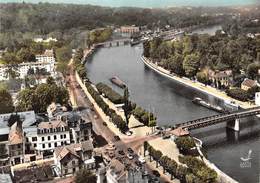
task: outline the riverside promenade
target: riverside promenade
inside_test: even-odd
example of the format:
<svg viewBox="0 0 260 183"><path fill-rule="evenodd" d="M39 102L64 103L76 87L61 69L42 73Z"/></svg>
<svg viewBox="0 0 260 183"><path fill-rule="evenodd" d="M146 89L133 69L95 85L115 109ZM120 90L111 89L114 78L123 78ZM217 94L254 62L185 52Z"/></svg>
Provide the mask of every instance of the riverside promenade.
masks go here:
<svg viewBox="0 0 260 183"><path fill-rule="evenodd" d="M171 72L153 63L147 58L143 56L141 58L144 64L156 72L162 75L178 82L189 87L199 91L208 95L214 96L215 97L221 100L226 101L233 101L241 107L241 108L246 109L254 107L257 105L251 104L248 102L243 102L230 97L226 95L226 93L215 88L207 85L206 86L203 84L202 83L190 80L187 78L181 78L175 75L170 73Z"/></svg>

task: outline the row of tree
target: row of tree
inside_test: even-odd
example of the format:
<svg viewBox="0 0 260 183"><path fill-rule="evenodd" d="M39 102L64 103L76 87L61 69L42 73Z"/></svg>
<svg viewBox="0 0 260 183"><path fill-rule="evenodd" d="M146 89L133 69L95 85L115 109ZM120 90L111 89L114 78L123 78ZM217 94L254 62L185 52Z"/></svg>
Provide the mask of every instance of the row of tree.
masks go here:
<svg viewBox="0 0 260 183"><path fill-rule="evenodd" d="M198 155L198 153L193 153L195 152L191 150L196 147L196 145L193 138L189 136L182 136L184 137L179 137L175 139L175 143L177 146L180 152L181 153L185 155L191 154L194 155Z"/></svg>
<svg viewBox="0 0 260 183"><path fill-rule="evenodd" d="M156 166L157 168L159 163L163 168L163 172L167 171L171 176L172 180L173 176L180 180L183 183L199 183L203 182L208 183L215 183L217 178L217 173L213 170L207 167L204 162L203 162L197 158L192 156L179 156L179 159L180 163L178 163L174 160L170 158L167 156L163 156L162 152L153 148L146 140L144 143L144 155L146 151L148 151L150 158L150 162L152 159L156 162ZM184 164L188 165L186 166L182 165Z"/></svg>
<svg viewBox="0 0 260 183"><path fill-rule="evenodd" d="M93 86L88 82L85 83L85 84L88 90L88 91L94 99L98 105L104 112L105 114L111 118L113 123L123 132L127 131L128 128L126 123L122 118L120 115L116 114L116 113L113 109L109 108L108 104L105 103L103 99Z"/></svg>
<svg viewBox="0 0 260 183"><path fill-rule="evenodd" d="M230 37L226 34L221 33L221 31L217 31L215 36L193 34L184 36L181 40L172 42L164 41L160 38L156 38L150 41L144 42L144 56L150 58L161 66L180 76L195 77L197 73L205 69L220 70L231 69L234 75L239 74L241 69L247 71L247 76L253 79L257 76L258 72L260 57L259 47L260 37L252 38L242 35Z"/></svg>
<svg viewBox="0 0 260 183"><path fill-rule="evenodd" d="M217 173L212 169L208 167L207 166L203 161L195 157L191 156L184 156L180 155L179 158L180 163L186 164L188 167L190 171L189 177L189 181L192 180L191 182L196 182L215 183L217 178Z"/></svg>
<svg viewBox="0 0 260 183"><path fill-rule="evenodd" d="M97 89L100 93L101 94L108 98L109 100L115 104L122 104L123 102L123 97L112 89L112 88L105 84L100 82L101 83L96 84L96 87Z"/></svg>
<svg viewBox="0 0 260 183"><path fill-rule="evenodd" d="M132 113L135 117L136 118L142 123L146 126L150 126L151 127L156 126L156 117L153 113L149 112L142 108L142 107L139 106L135 108Z"/></svg>

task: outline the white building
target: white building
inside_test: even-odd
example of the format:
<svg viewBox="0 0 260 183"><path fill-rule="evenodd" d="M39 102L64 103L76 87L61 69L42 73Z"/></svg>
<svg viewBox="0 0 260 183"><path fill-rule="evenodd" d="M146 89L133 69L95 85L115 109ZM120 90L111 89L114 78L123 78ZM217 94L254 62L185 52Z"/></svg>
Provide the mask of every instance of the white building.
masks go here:
<svg viewBox="0 0 260 183"><path fill-rule="evenodd" d="M38 127L27 131L26 136L28 140L28 141L34 149L42 152L48 150L54 150L55 148L56 147L65 145L70 144L70 137L69 128L65 122L61 121L53 121L49 122L41 122L38 126Z"/></svg>
<svg viewBox="0 0 260 183"><path fill-rule="evenodd" d="M50 37L46 39L40 38L34 38L34 42L41 43L41 42L46 43L52 42L51 41L55 42L59 41L55 38Z"/></svg>
<svg viewBox="0 0 260 183"><path fill-rule="evenodd" d="M34 73L38 67L38 69L43 69L47 72L51 74L53 76L55 73L55 59L53 50L46 50L44 54L40 55L36 55L36 62L24 62L18 65L18 70L19 78L23 79L28 73L29 68L34 70ZM6 70L9 69L5 66L7 65L0 64L0 80L7 80L9 79L7 75L6 74Z"/></svg>

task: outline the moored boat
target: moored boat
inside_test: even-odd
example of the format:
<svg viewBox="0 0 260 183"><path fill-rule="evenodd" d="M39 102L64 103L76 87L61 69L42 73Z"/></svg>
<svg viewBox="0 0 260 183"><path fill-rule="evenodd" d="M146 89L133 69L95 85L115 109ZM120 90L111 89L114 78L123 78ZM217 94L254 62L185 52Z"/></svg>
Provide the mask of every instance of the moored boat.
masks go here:
<svg viewBox="0 0 260 183"><path fill-rule="evenodd" d="M200 105L209 109L211 109L218 112L223 113L225 112L225 110L219 106L211 105L213 104L208 103L200 98L197 97L193 99L192 102L198 105Z"/></svg>
<svg viewBox="0 0 260 183"><path fill-rule="evenodd" d="M116 76L112 76L114 77L110 78L110 81L114 84L120 87L121 88L125 88L126 86L126 84Z"/></svg>

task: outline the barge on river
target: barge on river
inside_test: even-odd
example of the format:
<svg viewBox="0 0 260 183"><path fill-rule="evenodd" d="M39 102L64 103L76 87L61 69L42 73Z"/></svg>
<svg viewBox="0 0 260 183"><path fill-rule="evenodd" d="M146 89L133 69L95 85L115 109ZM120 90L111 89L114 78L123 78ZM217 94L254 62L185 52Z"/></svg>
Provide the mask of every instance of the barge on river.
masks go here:
<svg viewBox="0 0 260 183"><path fill-rule="evenodd" d="M224 109L219 106L211 105L213 104L208 103L200 98L197 97L193 99L192 102L198 105L200 105L209 109L213 110L217 112L224 113L226 112Z"/></svg>
<svg viewBox="0 0 260 183"><path fill-rule="evenodd" d="M126 86L126 84L116 76L112 76L114 77L110 78L110 81L114 84L121 88L125 88Z"/></svg>

